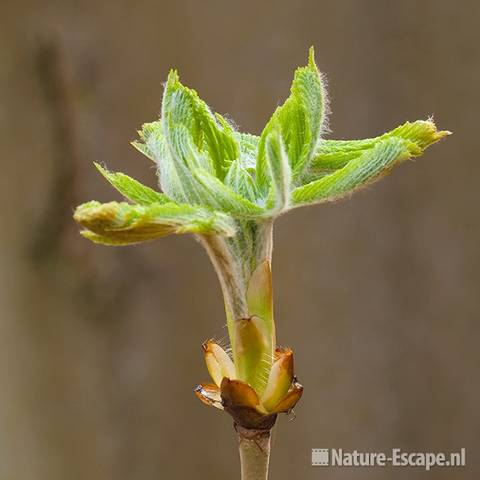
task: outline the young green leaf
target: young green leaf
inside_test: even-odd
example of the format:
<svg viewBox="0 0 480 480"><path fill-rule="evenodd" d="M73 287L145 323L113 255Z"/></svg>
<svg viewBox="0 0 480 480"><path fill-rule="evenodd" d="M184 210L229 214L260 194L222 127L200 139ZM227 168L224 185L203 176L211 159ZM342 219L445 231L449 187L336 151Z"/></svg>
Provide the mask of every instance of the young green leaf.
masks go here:
<svg viewBox="0 0 480 480"><path fill-rule="evenodd" d="M310 169L311 173L323 174L328 173L343 167L350 161L364 153L366 150L370 149L383 140L390 138L397 138L404 139L418 146L418 152L411 151L412 156L419 156L428 147L451 133L447 131L438 131L434 123L430 119L425 121L407 122L391 131L374 138L359 140L323 140L318 143L311 164Z"/></svg>
<svg viewBox="0 0 480 480"><path fill-rule="evenodd" d="M276 214L280 213L288 208L290 195L291 169L279 130L273 130L268 136L266 140L266 157L269 169L269 174L271 178L269 201L267 201L267 208Z"/></svg>
<svg viewBox="0 0 480 480"><path fill-rule="evenodd" d="M298 68L295 73L290 96L282 106L278 107L262 133L258 148L257 167L257 181L264 190L268 184L267 162L265 149L267 137L274 127L279 126L291 167L293 180L300 178L308 165L325 121L326 105L326 97L318 69L315 63L313 47L311 48L307 67Z"/></svg>
<svg viewBox="0 0 480 480"><path fill-rule="evenodd" d="M330 173L345 166L349 161L360 156L364 151L373 147L377 142L381 140L381 136L375 139L355 140L321 140L318 144L313 155L309 171L313 174L317 173L319 174Z"/></svg>
<svg viewBox="0 0 480 480"><path fill-rule="evenodd" d="M135 140L129 143L140 152L154 162L159 163L161 160L158 143L164 141L162 132L161 121L156 121L143 124L141 129L137 132L139 136L140 140Z"/></svg>
<svg viewBox="0 0 480 480"><path fill-rule="evenodd" d="M256 167L256 161L260 137L252 134L236 132L237 140L240 146L240 159L241 165L251 173L254 174Z"/></svg>
<svg viewBox="0 0 480 480"><path fill-rule="evenodd" d="M416 144L418 148L417 152L412 154L415 156L421 155L426 148L452 133L448 131L441 131L437 130L436 126L432 119L420 120L413 122L406 122L393 130L383 135L384 138L402 138Z"/></svg>
<svg viewBox="0 0 480 480"><path fill-rule="evenodd" d="M140 141L136 140L130 142L131 145L137 150L151 160L155 162L156 161L154 156L146 144Z"/></svg>
<svg viewBox="0 0 480 480"><path fill-rule="evenodd" d="M173 126L184 125L198 150L207 152L213 169L208 170L222 180L225 176L231 162L239 157L239 150L232 127L221 115L214 115L206 104L200 99L195 91L182 85L176 72L172 71L169 76L164 96L162 113L168 120L164 127L168 137L168 129Z"/></svg>
<svg viewBox="0 0 480 480"><path fill-rule="evenodd" d="M242 167L240 159L233 161L225 178L225 184L238 194L252 202L256 201L258 194L256 185L254 179L246 169Z"/></svg>
<svg viewBox="0 0 480 480"><path fill-rule="evenodd" d="M81 233L93 241L110 245L127 245L150 240L172 234L194 233L207 235L214 234L225 236L232 236L235 232L235 225L232 218L219 212L213 212L201 207L195 207L188 205L179 205L172 203L159 204L153 203L147 206L133 205L123 202L112 202L103 204L95 201L78 206L74 215L74 219L87 230Z"/></svg>
<svg viewBox="0 0 480 480"><path fill-rule="evenodd" d="M97 163L93 163L99 171L113 187L117 189L126 199L141 205L148 205L154 203L166 203L170 202L167 196L148 187L143 185L136 180L120 172L110 172Z"/></svg>
<svg viewBox="0 0 480 480"><path fill-rule="evenodd" d="M193 175L193 171L201 169L213 175L223 179L230 163L237 156L238 148L230 127L221 117L215 117L194 91L183 86L180 82L176 72L171 70L164 92L161 123L163 138L156 139L156 145L159 149L159 170L162 189L168 196L181 203L198 204L208 203L199 188L198 184Z"/></svg>
<svg viewBox="0 0 480 480"><path fill-rule="evenodd" d="M235 216L249 218L262 216L265 212L262 208L242 196L223 183L217 178L205 170L197 169L194 173L195 178L202 187L201 194L207 204L213 209L220 210Z"/></svg>
<svg viewBox="0 0 480 480"><path fill-rule="evenodd" d="M353 192L386 174L397 164L418 153L418 146L401 138L387 138L377 143L372 149L365 151L362 155L351 161L344 167L330 174L296 189L292 193L292 203L297 206L335 200Z"/></svg>
<svg viewBox="0 0 480 480"><path fill-rule="evenodd" d="M157 121L144 124L141 131L138 132L142 142L132 142L132 145L156 163L159 180L162 189L166 195L179 203L201 203L198 197L195 193L195 183L184 161L178 161L178 157L168 143L163 132L163 125L161 121ZM178 141L179 133L175 134L171 134L172 141ZM191 141L187 136L187 142Z"/></svg>

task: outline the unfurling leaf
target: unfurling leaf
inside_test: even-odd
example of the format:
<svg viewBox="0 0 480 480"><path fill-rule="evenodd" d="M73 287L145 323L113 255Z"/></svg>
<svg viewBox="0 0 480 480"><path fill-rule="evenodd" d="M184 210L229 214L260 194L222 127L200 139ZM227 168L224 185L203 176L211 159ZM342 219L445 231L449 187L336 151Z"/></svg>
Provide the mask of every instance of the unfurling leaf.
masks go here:
<svg viewBox="0 0 480 480"><path fill-rule="evenodd" d="M208 205L213 209L220 210L239 217L250 218L263 216L264 212L262 208L235 192L229 187L223 183L217 178L208 172L202 169L198 169L194 171L194 176L198 183L202 187L199 191L204 199L204 203Z"/></svg>
<svg viewBox="0 0 480 480"><path fill-rule="evenodd" d="M274 131L269 134L266 140L266 157L268 165L269 173L271 179L269 196L267 200L266 208L274 214L278 214L287 209L290 197L291 169L279 130Z"/></svg>
<svg viewBox="0 0 480 480"><path fill-rule="evenodd" d="M240 146L240 155L239 159L242 166L250 172L248 173L254 174L256 167L256 162L259 140L260 142L260 137L255 135L246 133L236 132L236 137L238 142Z"/></svg>
<svg viewBox="0 0 480 480"><path fill-rule="evenodd" d="M419 147L415 144L400 138L387 138L380 141L370 150L366 150L359 156L349 162L343 167L330 174L296 189L292 193L292 203L296 206L325 202L339 199L363 187L386 174L398 163L410 157L419 153Z"/></svg>
<svg viewBox="0 0 480 480"><path fill-rule="evenodd" d="M232 236L235 232L235 226L233 220L226 215L219 212L210 211L204 208L170 203L162 204L154 203L147 206L133 205L122 202L101 203L93 201L77 207L74 216L75 220L85 228L82 235L96 243L111 245L127 245L150 240L172 234L193 233L209 235L214 234L226 236Z"/></svg>
<svg viewBox="0 0 480 480"><path fill-rule="evenodd" d="M255 202L258 196L258 192L254 178L252 176L247 169L243 167L239 159L233 161L225 178L225 184L235 192L251 202Z"/></svg>
<svg viewBox="0 0 480 480"><path fill-rule="evenodd" d="M451 133L447 131L438 131L433 121L429 120L424 121L421 120L413 122L407 122L391 131L374 138L358 140L322 140L318 144L312 159L309 171L311 177L318 177L332 172L343 167L350 161L361 155L367 150L374 148L380 142L389 138L397 138L406 140L416 145L418 149L411 148L411 155L412 157L421 155L426 148Z"/></svg>
<svg viewBox="0 0 480 480"><path fill-rule="evenodd" d="M292 176L294 181L301 178L308 165L326 119L326 96L318 69L315 63L313 47L310 51L308 65L296 70L289 97L282 106L278 107L262 133L258 148L257 169L257 181L264 190L268 184L266 153L266 140L272 129L280 128L281 134L292 171Z"/></svg>
<svg viewBox="0 0 480 480"><path fill-rule="evenodd" d="M231 162L239 157L239 148L232 127L222 116L213 114L205 103L200 99L195 91L184 86L180 82L177 72L171 71L168 79L163 102L162 112L164 133L168 140L169 130L174 126L183 125L186 129L198 151L208 156L212 168L211 172L220 179L224 178Z"/></svg>

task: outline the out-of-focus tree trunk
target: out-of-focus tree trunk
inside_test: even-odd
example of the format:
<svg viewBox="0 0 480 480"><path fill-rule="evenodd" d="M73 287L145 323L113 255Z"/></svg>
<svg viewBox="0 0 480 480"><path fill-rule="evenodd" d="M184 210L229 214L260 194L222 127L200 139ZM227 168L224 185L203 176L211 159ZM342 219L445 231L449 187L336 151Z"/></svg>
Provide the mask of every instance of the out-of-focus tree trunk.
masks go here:
<svg viewBox="0 0 480 480"><path fill-rule="evenodd" d="M2 160L0 279L0 477L24 480L148 480L156 478L229 478L238 472L236 441L228 419L201 407L191 392L195 384L206 379L200 346L204 338L225 336L221 293L207 258L191 238L170 238L138 248L110 249L92 245L81 239L70 217L74 204L91 199L119 198L96 174L90 162L99 160L155 186L153 166L127 145L140 125L157 117L162 84L170 67L178 67L183 79L217 110L231 114L241 128L257 133L277 104L287 95L292 70L305 60L307 48L314 43L320 67L327 72L332 100L332 138L373 136L404 121L434 114L439 125L456 134L423 158L348 202L298 212L279 221L275 237L274 274L279 342L294 346L299 377L306 389L294 423L280 422L272 453L272 478L319 478L308 464L309 448L331 446L370 451L400 447L414 451L449 451L465 447L473 453L478 434L475 423L479 392L477 378L479 227L475 209L478 171L475 106L479 101L478 2L414 1L395 2L342 0L333 2L225 2L116 2L36 2L25 0L4 5L0 23L0 156ZM474 478L473 466L463 470L437 470L435 478ZM385 470L355 470L355 478L385 478ZM325 479L344 478L345 470L325 470ZM388 478L404 478L402 470L391 470ZM424 472L414 470L409 478L419 478Z"/></svg>

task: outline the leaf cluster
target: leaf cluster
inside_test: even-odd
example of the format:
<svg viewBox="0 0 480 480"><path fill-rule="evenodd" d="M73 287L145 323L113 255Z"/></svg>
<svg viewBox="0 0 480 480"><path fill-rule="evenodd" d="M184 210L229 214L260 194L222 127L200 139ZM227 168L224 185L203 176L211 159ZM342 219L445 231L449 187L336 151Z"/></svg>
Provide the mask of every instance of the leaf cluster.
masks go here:
<svg viewBox="0 0 480 480"><path fill-rule="evenodd" d="M222 116L213 112L195 91L181 84L176 70L170 72L164 91L160 120L143 125L139 133L139 140L131 143L156 164L161 192L157 192L122 173L112 173L97 164L98 170L128 202L90 203L77 207L74 217L84 228L82 234L92 241L109 245L125 245L153 239L169 234L191 233L207 235L233 236L244 222L263 222L298 207L336 200L347 196L380 178L406 159L421 155L426 148L450 132L438 131L431 120L408 122L389 132L375 138L360 140L326 140L322 138L328 110L327 98L321 75L314 60L314 52L311 48L307 65L296 70L289 97L275 111L260 136L240 132Z"/></svg>

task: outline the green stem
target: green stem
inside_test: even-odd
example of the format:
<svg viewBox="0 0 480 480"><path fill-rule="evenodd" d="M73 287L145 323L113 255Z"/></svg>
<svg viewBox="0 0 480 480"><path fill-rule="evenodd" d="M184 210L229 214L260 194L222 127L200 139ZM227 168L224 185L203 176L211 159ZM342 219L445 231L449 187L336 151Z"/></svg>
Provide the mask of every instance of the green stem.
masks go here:
<svg viewBox="0 0 480 480"><path fill-rule="evenodd" d="M238 233L235 237L225 238L214 235L202 235L197 237L208 253L218 275L224 296L230 342L237 372L240 364L236 354L236 326L253 316L264 322L264 328L268 333L264 347L265 351L260 357L261 367L266 368L266 374L260 377L265 384L271 365L275 343L275 329L273 321L271 279L270 267L272 252L272 220L259 224L248 221L238 225ZM235 424L238 437L242 480L267 480L270 454L270 430L247 429ZM252 350L259 346L253 341L251 345L243 345L243 354L246 358L255 354ZM266 263L266 270L262 270L255 276L256 268ZM259 375L260 367L251 369ZM259 391L263 391L264 385L260 385ZM255 277L252 286L252 276Z"/></svg>
<svg viewBox="0 0 480 480"><path fill-rule="evenodd" d="M238 435L241 466L241 480L268 480L269 458L270 460L271 435L270 430L254 430L246 429L236 425Z"/></svg>
<svg viewBox="0 0 480 480"><path fill-rule="evenodd" d="M253 272L258 265L265 260L271 262L272 252L272 228L273 224L271 220L258 225L253 228L239 227L239 235L231 238L225 238L215 235L198 235L197 238L207 252L215 269L221 285L225 304L228 330L232 351L235 347L233 324L236 320L249 317L249 312L247 302L247 293L248 283ZM249 235L243 235L243 230L247 231Z"/></svg>

